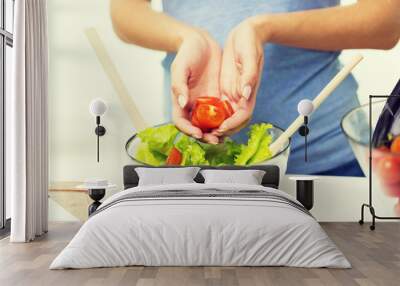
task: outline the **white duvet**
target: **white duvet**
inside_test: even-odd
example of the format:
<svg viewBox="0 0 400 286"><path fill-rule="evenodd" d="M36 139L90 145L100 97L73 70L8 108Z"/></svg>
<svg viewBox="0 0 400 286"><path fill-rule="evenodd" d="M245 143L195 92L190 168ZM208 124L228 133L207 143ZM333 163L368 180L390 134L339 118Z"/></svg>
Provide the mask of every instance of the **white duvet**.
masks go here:
<svg viewBox="0 0 400 286"><path fill-rule="evenodd" d="M135 201L122 201L108 207L91 217L81 228L72 240L51 264L49 269L105 267L136 265L155 266L203 266L207 265L222 266L281 266L349 268L350 264L313 217L290 205L261 199L231 198L164 198L160 199L154 198ZM248 185L214 184L183 184L177 185L137 187L123 191L107 199L100 208L132 192L175 190L201 190L212 188L218 190L260 190L288 197L294 201L290 196L281 191L260 186Z"/></svg>

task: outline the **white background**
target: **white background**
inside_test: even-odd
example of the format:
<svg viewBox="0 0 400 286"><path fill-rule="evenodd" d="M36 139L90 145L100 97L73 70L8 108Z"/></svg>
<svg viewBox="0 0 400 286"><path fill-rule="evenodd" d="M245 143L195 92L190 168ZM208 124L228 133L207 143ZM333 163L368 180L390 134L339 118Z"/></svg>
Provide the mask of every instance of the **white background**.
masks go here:
<svg viewBox="0 0 400 286"><path fill-rule="evenodd" d="M50 181L77 181L89 178L104 178L118 185L118 189L122 189L122 166L133 162L125 155L124 146L126 141L135 131L128 118L84 33L85 28L95 27L105 43L106 47L133 99L140 109L147 111L143 115L148 123L152 125L165 122L162 100L163 76L160 62L165 54L121 43L112 30L109 13L109 0L49 0L48 4L49 22L50 66L49 114L50 122ZM315 184L315 205L312 212L320 221L358 221L361 203L367 200L368 183L366 178L322 177ZM354 72L359 84L359 97L362 102L366 102L369 94L388 94L400 77L400 44L395 49L388 51L376 51L366 50L360 51L366 58ZM94 133L95 119L89 114L88 107L90 100L99 97L108 102L108 111L101 119L108 132L101 140L101 163L96 163L96 138ZM394 203L393 199L386 198L381 191L376 190L376 204L381 214L391 215ZM73 219L52 202L50 208L50 218L56 220ZM290 193L294 193L294 182L284 179L280 187ZM342 57L344 62L355 52L346 50ZM355 1L342 1L346 4Z"/></svg>

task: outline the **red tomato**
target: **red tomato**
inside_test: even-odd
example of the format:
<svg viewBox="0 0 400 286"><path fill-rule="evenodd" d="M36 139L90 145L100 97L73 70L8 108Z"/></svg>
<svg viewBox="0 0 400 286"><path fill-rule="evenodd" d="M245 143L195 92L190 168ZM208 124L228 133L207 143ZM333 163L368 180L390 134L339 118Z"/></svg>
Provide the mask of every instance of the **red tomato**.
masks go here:
<svg viewBox="0 0 400 286"><path fill-rule="evenodd" d="M372 162L374 170L377 166L378 166L381 159L387 156L390 156L390 150L388 147L384 146L380 146L372 150Z"/></svg>
<svg viewBox="0 0 400 286"><path fill-rule="evenodd" d="M180 164L182 161L182 155L180 151L177 148L173 147L170 152L167 159L166 164L167 165L180 165Z"/></svg>
<svg viewBox="0 0 400 286"><path fill-rule="evenodd" d="M193 110L192 114L191 121L193 125L200 128L200 124L198 120L197 119L196 114Z"/></svg>
<svg viewBox="0 0 400 286"><path fill-rule="evenodd" d="M206 132L212 129L219 127L222 122L227 118L233 115L234 111L229 101L225 100L221 101L219 98L213 97L203 96L196 99L194 106L192 110L192 114L191 121L193 125L199 127L202 131Z"/></svg>
<svg viewBox="0 0 400 286"><path fill-rule="evenodd" d="M381 146L375 149L381 152L389 152L390 150L388 147L383 145L384 146Z"/></svg>
<svg viewBox="0 0 400 286"><path fill-rule="evenodd" d="M225 114L224 110L220 107L214 105L208 104L202 104L197 106L193 112L192 119L192 123L196 126L203 130L207 130L212 129L219 127L222 122L223 122L225 118ZM194 123L193 121L194 118Z"/></svg>
<svg viewBox="0 0 400 286"><path fill-rule="evenodd" d="M203 104L207 104L216 105L220 103L220 99L216 97L204 96L203 96L196 98L196 100L194 105L194 109L196 109L199 105Z"/></svg>
<svg viewBox="0 0 400 286"><path fill-rule="evenodd" d="M392 154L388 153L388 154L382 157L379 161L377 166L379 174L382 180L385 184L392 184L399 183L400 181L400 159L393 156Z"/></svg>
<svg viewBox="0 0 400 286"><path fill-rule="evenodd" d="M225 115L225 119L226 119L233 115L234 111L232 107L232 106L228 100L222 100L216 105L220 107L224 110Z"/></svg>
<svg viewBox="0 0 400 286"><path fill-rule="evenodd" d="M400 153L400 136L397 136L393 141L391 144L390 151L394 153Z"/></svg>

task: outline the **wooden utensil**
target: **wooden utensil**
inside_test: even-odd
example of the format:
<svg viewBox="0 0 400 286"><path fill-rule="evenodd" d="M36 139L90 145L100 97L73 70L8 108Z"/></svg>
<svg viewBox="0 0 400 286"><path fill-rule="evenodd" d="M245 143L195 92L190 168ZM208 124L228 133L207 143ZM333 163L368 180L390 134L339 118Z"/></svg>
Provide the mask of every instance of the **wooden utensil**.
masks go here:
<svg viewBox="0 0 400 286"><path fill-rule="evenodd" d="M96 54L98 59L102 66L105 72L112 84L120 100L123 107L127 112L136 131L140 131L149 127L142 116L137 106L130 95L125 85L120 76L116 67L112 61L100 37L95 28L90 28L85 30L85 34Z"/></svg>
<svg viewBox="0 0 400 286"><path fill-rule="evenodd" d="M314 111L316 110L351 72L358 63L363 59L363 55L355 55L350 62L345 65L342 69L322 90L313 100ZM304 117L300 115L296 118L286 130L270 145L270 150L273 156L279 152L283 147L286 142L302 125L304 121Z"/></svg>

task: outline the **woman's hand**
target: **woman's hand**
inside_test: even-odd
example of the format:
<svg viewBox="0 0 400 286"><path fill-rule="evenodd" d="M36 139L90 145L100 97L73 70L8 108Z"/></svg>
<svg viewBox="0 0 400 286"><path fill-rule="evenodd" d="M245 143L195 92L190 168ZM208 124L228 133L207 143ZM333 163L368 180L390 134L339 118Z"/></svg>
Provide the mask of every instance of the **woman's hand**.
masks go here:
<svg viewBox="0 0 400 286"><path fill-rule="evenodd" d="M220 97L220 90L219 86L220 70L222 58L222 52L219 46L207 33L200 31L194 31L184 37L177 52L177 54L171 66L172 106L173 121L179 130L187 134L196 138L214 144L218 143L218 137L210 133L205 134L197 127L193 126L190 119L190 113L196 98L200 96L211 96Z"/></svg>
<svg viewBox="0 0 400 286"><path fill-rule="evenodd" d="M218 129L213 131L213 134L217 136L229 135L236 132L245 126L250 120L255 106L257 91L259 86L259 82L262 72L264 60L263 41L257 32L252 17L244 21L234 28L229 35L223 51L223 56L220 80L222 96L226 97L234 104L235 113L229 118L224 121Z"/></svg>

